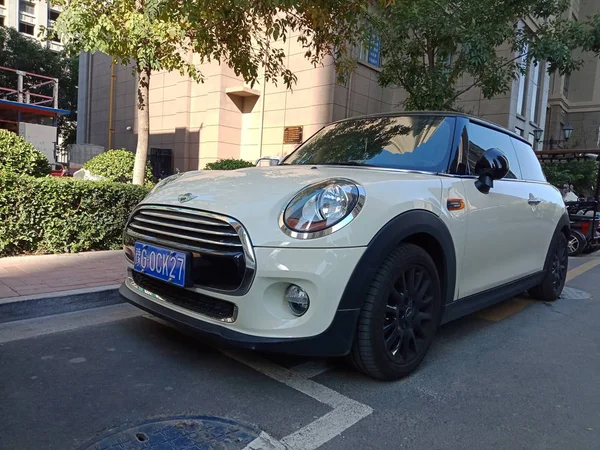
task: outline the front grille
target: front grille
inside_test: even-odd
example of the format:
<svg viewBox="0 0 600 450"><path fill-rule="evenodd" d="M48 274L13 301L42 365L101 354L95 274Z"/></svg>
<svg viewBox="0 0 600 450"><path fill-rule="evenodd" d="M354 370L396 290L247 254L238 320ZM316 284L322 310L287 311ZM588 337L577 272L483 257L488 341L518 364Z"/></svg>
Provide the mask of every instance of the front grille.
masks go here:
<svg viewBox="0 0 600 450"><path fill-rule="evenodd" d="M230 223L207 213L179 208L142 207L135 212L128 224L127 231L131 236L139 238L151 238L155 240L169 241L203 253L215 254L225 256L234 256L243 252L243 245L239 235Z"/></svg>
<svg viewBox="0 0 600 450"><path fill-rule="evenodd" d="M159 296L166 302L199 314L222 321L234 322L236 313L236 306L232 303L227 301L214 298L171 285L136 272L132 272L132 278L137 285L150 292Z"/></svg>
<svg viewBox="0 0 600 450"><path fill-rule="evenodd" d="M133 265L134 244L138 241L181 250L189 253L191 261L189 276L194 286L216 290L236 295L242 294L249 288L254 272L252 248L242 226L234 220L218 215L187 208L155 205L143 205L134 212L128 224L124 238L124 249L129 262Z"/></svg>

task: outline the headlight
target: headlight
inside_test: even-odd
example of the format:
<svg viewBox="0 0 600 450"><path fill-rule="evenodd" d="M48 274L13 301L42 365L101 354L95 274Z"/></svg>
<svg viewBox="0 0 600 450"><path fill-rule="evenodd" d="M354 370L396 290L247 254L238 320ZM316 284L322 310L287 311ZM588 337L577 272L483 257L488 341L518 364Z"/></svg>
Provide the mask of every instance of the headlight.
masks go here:
<svg viewBox="0 0 600 450"><path fill-rule="evenodd" d="M309 186L298 192L285 209L280 220L281 229L287 234L295 238L310 239L324 236L338 230L349 223L360 211L364 203L365 198L363 188L350 180L340 179L330 179Z"/></svg>
<svg viewBox="0 0 600 450"><path fill-rule="evenodd" d="M176 173L159 181L151 190L148 195L152 194L159 190L163 188L169 183L175 180L180 177L184 173Z"/></svg>

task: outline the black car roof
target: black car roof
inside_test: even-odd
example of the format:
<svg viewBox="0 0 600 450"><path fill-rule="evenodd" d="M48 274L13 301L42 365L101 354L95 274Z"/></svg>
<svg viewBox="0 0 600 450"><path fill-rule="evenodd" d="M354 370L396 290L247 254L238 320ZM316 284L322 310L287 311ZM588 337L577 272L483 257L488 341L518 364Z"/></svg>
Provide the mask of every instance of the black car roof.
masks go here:
<svg viewBox="0 0 600 450"><path fill-rule="evenodd" d="M445 111L411 111L407 112L403 112L381 113L366 115L351 117L339 120L332 123L337 123L352 120L379 117L394 117L417 116L434 116L457 117L464 118L508 135L511 137L519 140L531 147L531 144L526 139L511 131L498 125L475 116L464 113Z"/></svg>

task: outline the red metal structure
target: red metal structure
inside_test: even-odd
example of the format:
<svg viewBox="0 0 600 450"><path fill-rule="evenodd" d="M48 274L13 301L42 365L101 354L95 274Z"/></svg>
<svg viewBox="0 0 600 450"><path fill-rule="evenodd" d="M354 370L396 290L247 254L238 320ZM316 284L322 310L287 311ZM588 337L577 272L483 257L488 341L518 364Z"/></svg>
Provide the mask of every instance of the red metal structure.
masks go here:
<svg viewBox="0 0 600 450"><path fill-rule="evenodd" d="M34 140L33 144L52 161L56 158L55 147L58 142L57 129L57 120L59 116L69 114L69 111L58 108L58 93L59 86L58 79L46 76L0 66L0 113L0 127L24 136L27 140ZM40 135L39 139L35 139L36 134Z"/></svg>

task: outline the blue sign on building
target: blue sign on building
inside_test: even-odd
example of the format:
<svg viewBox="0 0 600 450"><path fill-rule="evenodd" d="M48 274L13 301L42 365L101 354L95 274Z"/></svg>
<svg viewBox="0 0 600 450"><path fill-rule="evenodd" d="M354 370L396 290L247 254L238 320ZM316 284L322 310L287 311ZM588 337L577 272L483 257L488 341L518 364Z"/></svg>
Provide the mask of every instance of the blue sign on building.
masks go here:
<svg viewBox="0 0 600 450"><path fill-rule="evenodd" d="M373 65L377 67L381 67L381 62L380 47L381 41L380 37L373 36L369 48L368 63Z"/></svg>

